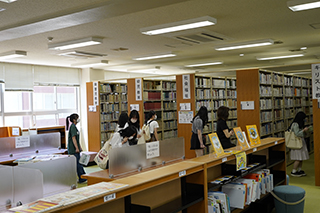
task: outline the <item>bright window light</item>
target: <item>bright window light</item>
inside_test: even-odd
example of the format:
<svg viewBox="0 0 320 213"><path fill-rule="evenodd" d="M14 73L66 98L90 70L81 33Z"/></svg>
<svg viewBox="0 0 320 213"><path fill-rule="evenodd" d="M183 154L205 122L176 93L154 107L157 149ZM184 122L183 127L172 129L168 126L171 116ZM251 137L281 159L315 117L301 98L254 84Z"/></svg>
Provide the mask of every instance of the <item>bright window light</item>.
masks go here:
<svg viewBox="0 0 320 213"><path fill-rule="evenodd" d="M173 32L202 27L208 26L216 24L217 20L216 19L209 16L206 16L202 17L193 19L176 22L160 25L144 28L140 29L141 33L148 35L155 35Z"/></svg>
<svg viewBox="0 0 320 213"><path fill-rule="evenodd" d="M287 55L281 56L265 57L257 57L257 60L266 60L281 59L288 58L301 57L305 55L303 54L298 54L294 55Z"/></svg>

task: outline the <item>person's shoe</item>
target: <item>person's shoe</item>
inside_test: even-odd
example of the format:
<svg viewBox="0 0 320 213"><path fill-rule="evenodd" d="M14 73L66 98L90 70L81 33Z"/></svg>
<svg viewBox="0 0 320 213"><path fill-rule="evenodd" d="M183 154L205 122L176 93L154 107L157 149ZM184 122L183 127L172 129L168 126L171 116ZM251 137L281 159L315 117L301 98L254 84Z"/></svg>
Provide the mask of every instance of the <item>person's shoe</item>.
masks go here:
<svg viewBox="0 0 320 213"><path fill-rule="evenodd" d="M301 170L297 172L303 176L306 176L306 173L302 170Z"/></svg>
<svg viewBox="0 0 320 213"><path fill-rule="evenodd" d="M301 174L297 171L295 173L291 172L291 176L296 177L301 177L303 175Z"/></svg>
<svg viewBox="0 0 320 213"><path fill-rule="evenodd" d="M78 181L79 184L86 183L88 181L85 179L81 180Z"/></svg>

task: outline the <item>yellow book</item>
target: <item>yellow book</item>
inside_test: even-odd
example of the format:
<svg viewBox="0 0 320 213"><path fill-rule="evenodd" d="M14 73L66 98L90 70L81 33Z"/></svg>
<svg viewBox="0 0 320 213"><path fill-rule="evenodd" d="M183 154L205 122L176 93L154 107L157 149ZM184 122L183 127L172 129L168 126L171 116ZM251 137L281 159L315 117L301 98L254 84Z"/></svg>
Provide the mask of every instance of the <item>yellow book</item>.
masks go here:
<svg viewBox="0 0 320 213"><path fill-rule="evenodd" d="M250 147L247 140L246 141L246 137L244 137L243 133L240 127L236 127L234 128L233 129L235 134L237 138L239 144L242 149L246 149L250 148Z"/></svg>
<svg viewBox="0 0 320 213"><path fill-rule="evenodd" d="M241 153L236 154L236 164L237 168L236 169L237 171L243 169L247 167L247 157L245 152L241 152Z"/></svg>
<svg viewBox="0 0 320 213"><path fill-rule="evenodd" d="M217 157L221 156L225 154L222 146L218 137L216 133L212 133L208 135L213 148L217 156Z"/></svg>
<svg viewBox="0 0 320 213"><path fill-rule="evenodd" d="M256 125L248 125L246 126L249 139L250 143L251 146L255 146L261 143L260 140L260 139L257 129Z"/></svg>

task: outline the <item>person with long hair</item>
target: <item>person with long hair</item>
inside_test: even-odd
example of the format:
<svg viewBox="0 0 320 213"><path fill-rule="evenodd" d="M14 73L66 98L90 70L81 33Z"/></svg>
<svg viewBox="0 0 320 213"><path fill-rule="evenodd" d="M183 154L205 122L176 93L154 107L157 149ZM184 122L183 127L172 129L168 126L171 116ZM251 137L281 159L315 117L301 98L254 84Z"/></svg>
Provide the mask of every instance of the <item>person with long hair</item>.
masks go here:
<svg viewBox="0 0 320 213"><path fill-rule="evenodd" d="M158 137L157 129L159 128L159 125L157 121L156 122L157 116L157 115L155 111L152 110L147 114L147 118L145 123L147 124L145 125L149 125L151 139L148 141L147 142L157 141L159 140Z"/></svg>
<svg viewBox="0 0 320 213"><path fill-rule="evenodd" d="M310 159L309 158L309 154L307 148L306 143L304 139L304 134L310 129L307 127L305 127L305 123L306 115L305 113L300 111L296 115L293 121L290 125L288 129L289 131L293 131L297 137L300 137L302 141L302 148L300 149L291 149L290 154L291 161L292 160L294 160L293 167L291 174L291 176L298 177L305 176L306 174L302 169L301 171L303 159L304 160Z"/></svg>
<svg viewBox="0 0 320 213"><path fill-rule="evenodd" d="M118 131L127 127L128 126L128 122L129 118L127 113L126 112L122 112L119 117L117 126L115 131L117 132Z"/></svg>
<svg viewBox="0 0 320 213"><path fill-rule="evenodd" d="M79 163L80 157L80 153L82 150L81 145L80 147L79 137L80 135L78 130L76 126L76 124L80 122L79 115L74 113L75 114L72 114L66 118L66 129L69 130L68 135L68 145L67 143L68 154L73 155L76 157L76 162L78 179L78 183L82 183L86 182L86 179L81 178L81 175L85 174L85 172L82 165ZM69 122L71 122L70 128L69 126Z"/></svg>
<svg viewBox="0 0 320 213"><path fill-rule="evenodd" d="M230 137L235 134L234 133L233 130L229 129L229 128L226 122L228 120L229 114L229 108L224 106L222 106L218 108L217 112L218 122L217 120L216 132L223 148L224 149L230 148L235 146L235 145L231 143Z"/></svg>
<svg viewBox="0 0 320 213"><path fill-rule="evenodd" d="M136 145L138 141L138 137L139 138L141 137L140 126L140 119L139 112L136 110L132 110L129 115L129 120L128 122L129 126L133 126L136 130L136 134L131 141L130 139L129 141L129 145Z"/></svg>
<svg viewBox="0 0 320 213"><path fill-rule="evenodd" d="M194 117L192 121L192 130L191 145L190 149L193 150L195 150L196 156L198 157L203 155L203 150L205 147L204 143L205 143L204 139L202 135L204 126L207 124L208 120L208 112L206 107L205 106L201 106L198 112Z"/></svg>

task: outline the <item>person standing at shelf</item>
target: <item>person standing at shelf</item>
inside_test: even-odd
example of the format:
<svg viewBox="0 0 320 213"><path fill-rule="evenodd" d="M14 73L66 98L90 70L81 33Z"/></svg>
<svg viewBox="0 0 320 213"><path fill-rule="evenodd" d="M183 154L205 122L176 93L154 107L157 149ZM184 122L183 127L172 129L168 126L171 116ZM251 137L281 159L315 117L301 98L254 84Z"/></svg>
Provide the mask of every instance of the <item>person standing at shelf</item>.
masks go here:
<svg viewBox="0 0 320 213"><path fill-rule="evenodd" d="M126 112L122 112L119 117L117 127L116 126L115 132L119 132L118 131L123 129L127 127L128 127L129 124L128 123L129 118L127 113Z"/></svg>
<svg viewBox="0 0 320 213"><path fill-rule="evenodd" d="M133 126L136 130L136 133L134 137L132 138L134 139L129 140L129 145L136 145L138 141L138 140L141 136L140 122L139 113L137 110L132 110L130 113L129 117L129 121L128 122L129 126Z"/></svg>
<svg viewBox="0 0 320 213"><path fill-rule="evenodd" d="M146 125L149 125L151 139L148 141L146 142L158 141L158 135L157 130L159 127L159 125L157 121L156 122L157 117L156 112L152 110L147 114Z"/></svg>
<svg viewBox="0 0 320 213"><path fill-rule="evenodd" d="M203 154L203 150L205 147L205 141L203 136L202 135L204 126L207 124L208 120L208 112L206 107L205 106L201 106L198 112L195 116L192 121L192 129L191 146L190 148L191 150L195 150L196 156L197 157L202 156Z"/></svg>
<svg viewBox="0 0 320 213"><path fill-rule="evenodd" d="M76 157L76 162L78 179L78 183L82 183L86 182L86 179L81 178L81 175L85 174L85 172L82 165L79 163L80 157L80 153L82 150L79 140L79 132L76 126L76 124L80 122L79 115L74 113L75 114L72 114L66 118L66 129L69 130L68 135L68 145L67 143L68 154L73 155ZM71 122L70 128L69 126L69 122Z"/></svg>
<svg viewBox="0 0 320 213"><path fill-rule="evenodd" d="M302 142L302 148L300 149L291 149L290 154L290 159L294 161L293 166L292 173L291 171L291 176L298 177L304 176L306 175L304 171L302 169L301 171L303 159L304 160L305 160L309 159L309 155L304 137L304 134L309 131L309 127L305 127L305 123L306 115L305 113L300 111L296 115L293 121L290 125L288 129L294 132L296 136L301 138Z"/></svg>
<svg viewBox="0 0 320 213"><path fill-rule="evenodd" d="M230 137L235 134L234 133L233 130L229 129L226 122L228 120L229 114L229 108L224 106L222 106L218 108L217 112L218 122L217 120L216 132L223 148L224 149L230 148L235 146L235 145L231 143Z"/></svg>

